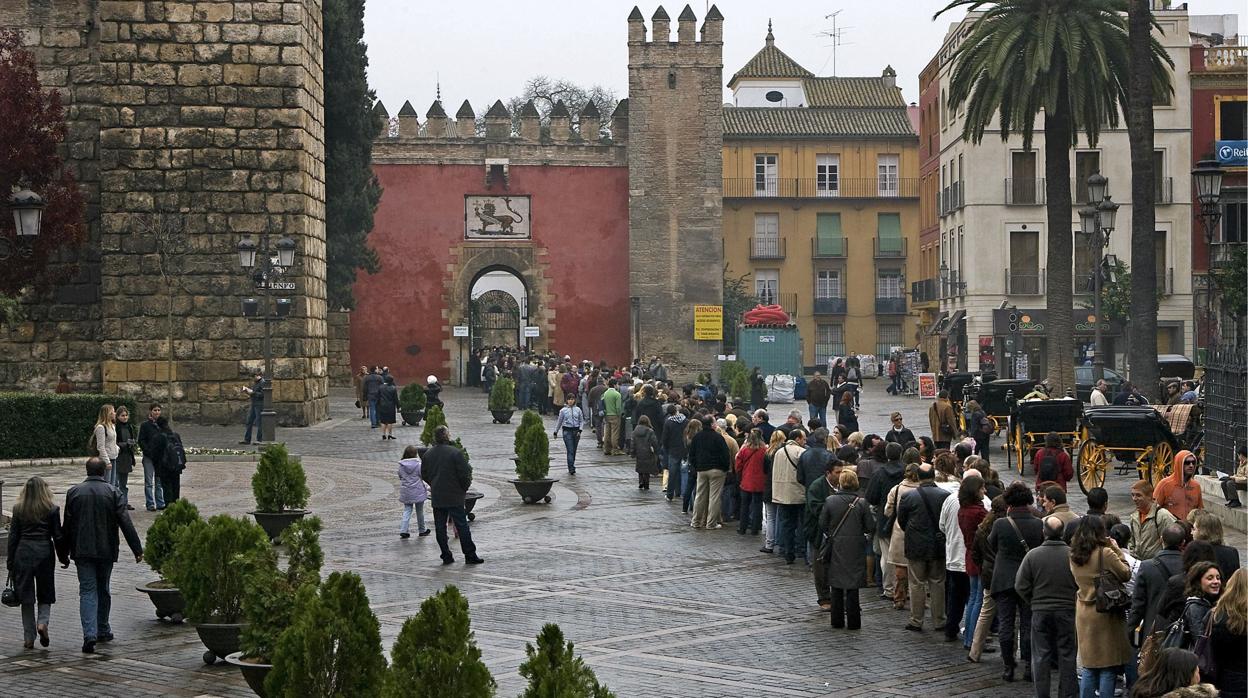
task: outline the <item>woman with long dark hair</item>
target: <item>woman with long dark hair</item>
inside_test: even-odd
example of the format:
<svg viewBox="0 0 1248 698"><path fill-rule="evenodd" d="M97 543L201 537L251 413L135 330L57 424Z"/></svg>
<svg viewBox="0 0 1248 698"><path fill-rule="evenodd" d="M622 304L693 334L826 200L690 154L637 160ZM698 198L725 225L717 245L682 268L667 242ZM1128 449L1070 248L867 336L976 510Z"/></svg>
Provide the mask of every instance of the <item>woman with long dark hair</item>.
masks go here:
<svg viewBox="0 0 1248 698"><path fill-rule="evenodd" d="M128 409L124 404L116 409L116 440L118 448L118 456L113 471L116 478L116 485L125 497L127 510L134 510L133 506L128 504L128 475L133 471L136 460L134 448L137 441L138 428L130 423L130 414Z"/></svg>
<svg viewBox="0 0 1248 698"><path fill-rule="evenodd" d="M25 649L33 649L36 634L42 646L47 647L50 642L48 631L51 604L55 603L54 571L56 558L68 566L68 551L63 539L59 509L53 502L51 490L43 479L36 476L29 479L22 488L13 507L7 547L7 568L21 607Z"/></svg>
<svg viewBox="0 0 1248 698"><path fill-rule="evenodd" d="M1097 581L1102 572L1110 572L1118 581L1125 582L1131 578L1131 571L1117 543L1108 535L1102 518L1098 516L1086 516L1079 519L1070 543L1070 567L1078 588L1075 619L1079 659L1083 669L1081 680L1081 696L1092 696L1097 691L1102 696L1112 696L1116 677L1133 658L1133 651L1127 639L1124 616L1118 613L1100 613L1096 607L1096 593Z"/></svg>
<svg viewBox="0 0 1248 698"><path fill-rule="evenodd" d="M853 402L853 394L849 391L843 391L836 408L837 424L844 426L850 434L859 430L859 424Z"/></svg>

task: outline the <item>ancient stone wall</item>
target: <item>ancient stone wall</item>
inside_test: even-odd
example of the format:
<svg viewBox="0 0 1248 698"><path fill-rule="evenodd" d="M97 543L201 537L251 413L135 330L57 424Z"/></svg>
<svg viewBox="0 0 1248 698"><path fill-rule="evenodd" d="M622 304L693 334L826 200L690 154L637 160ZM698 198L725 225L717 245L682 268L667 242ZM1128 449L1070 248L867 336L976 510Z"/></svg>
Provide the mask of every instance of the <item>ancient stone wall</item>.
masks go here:
<svg viewBox="0 0 1248 698"><path fill-rule="evenodd" d="M262 324L242 318L240 300L257 292L237 263L236 246L242 235L289 235L299 245L296 267L286 278L295 282L292 317L274 326L275 400L282 424L305 424L326 418L328 379L325 279L322 31L320 0L277 2L179 2L26 0L26 7L6 18L23 28L49 74L58 79L62 55L83 60L65 74L78 124L68 148L98 168L98 231L99 277L99 376L102 389L173 402L178 419L222 422L239 419L246 404L238 389L263 362ZM52 305L46 318L35 315L27 336L76 336L73 327L51 322L60 306Z"/></svg>
<svg viewBox="0 0 1248 698"><path fill-rule="evenodd" d="M350 312L345 310L331 311L327 314L328 330L328 359L329 383L331 387L351 387L354 372L350 352Z"/></svg>
<svg viewBox="0 0 1248 698"><path fill-rule="evenodd" d="M722 303L722 33L722 15L712 5L701 28L700 42L693 39L696 19L688 6L678 20L677 41L670 40L670 19L661 6L654 14L649 41L643 16L635 8L628 22L629 78L628 125L630 248L630 284L633 301L633 342L635 355L661 354L681 377L709 369L720 343L693 340L693 305Z"/></svg>

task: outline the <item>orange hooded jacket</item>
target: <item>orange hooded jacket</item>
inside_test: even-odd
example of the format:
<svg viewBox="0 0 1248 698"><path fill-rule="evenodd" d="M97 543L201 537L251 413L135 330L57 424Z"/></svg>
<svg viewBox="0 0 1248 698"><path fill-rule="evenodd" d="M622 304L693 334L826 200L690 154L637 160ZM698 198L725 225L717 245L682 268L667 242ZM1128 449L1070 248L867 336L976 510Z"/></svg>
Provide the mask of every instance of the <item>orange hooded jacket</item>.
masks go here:
<svg viewBox="0 0 1248 698"><path fill-rule="evenodd" d="M1153 495L1158 506L1167 509L1176 519L1183 520L1191 510L1203 508L1202 492L1200 486L1193 478L1184 483L1183 478L1183 463L1186 458L1193 456L1192 451L1182 450L1174 455L1171 474L1157 483Z"/></svg>

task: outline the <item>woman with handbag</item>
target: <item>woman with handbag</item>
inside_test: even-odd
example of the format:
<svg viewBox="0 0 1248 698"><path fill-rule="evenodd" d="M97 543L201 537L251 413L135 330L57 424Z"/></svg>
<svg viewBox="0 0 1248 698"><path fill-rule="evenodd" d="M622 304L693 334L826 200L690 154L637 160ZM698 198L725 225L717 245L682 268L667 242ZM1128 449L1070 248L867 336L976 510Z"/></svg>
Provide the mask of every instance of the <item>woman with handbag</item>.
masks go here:
<svg viewBox="0 0 1248 698"><path fill-rule="evenodd" d="M1221 695L1227 698L1242 697L1248 693L1248 621L1248 578L1242 568L1235 571L1225 585L1213 610L1209 641L1215 673L1212 682L1218 689Z"/></svg>
<svg viewBox="0 0 1248 698"><path fill-rule="evenodd" d="M1078 588L1075 619L1079 659L1083 669L1080 685L1080 695L1084 698L1091 698L1098 693L1102 696L1112 696L1116 677L1133 658L1133 650L1129 643L1125 625L1125 609L1118 605L1123 598L1129 606L1130 596L1123 591L1122 583L1130 579L1130 570L1116 542L1109 537L1101 517L1087 516L1079 519L1071 539L1070 567Z"/></svg>
<svg viewBox="0 0 1248 698"><path fill-rule="evenodd" d="M867 587L865 540L875 531L875 522L869 506L857 493L860 484L854 472L846 470L840 473L838 484L839 490L827 497L819 518L819 528L824 535L816 564L826 565L831 605L831 627L856 630L861 628L861 609L858 590Z"/></svg>
<svg viewBox="0 0 1248 698"><path fill-rule="evenodd" d="M53 503L51 490L43 479L37 476L29 479L22 489L13 508L7 547L7 566L10 582L4 591L4 605L21 605L25 649L33 649L36 634L42 646L47 647L50 641L48 631L51 605L55 602L54 570L56 558L60 558L63 565L69 565L68 549L62 534L59 508Z"/></svg>
<svg viewBox="0 0 1248 698"><path fill-rule="evenodd" d="M1204 631L1207 617L1214 606L1219 600L1222 586L1220 571L1214 562L1198 562L1188 570L1185 579L1185 588L1186 598L1182 612L1179 618L1171 627L1182 624L1182 636L1173 640L1169 632L1165 641L1166 646L1177 646L1187 649L1192 649Z"/></svg>
<svg viewBox="0 0 1248 698"><path fill-rule="evenodd" d="M113 470L116 478L116 485L125 497L127 510L134 510L133 506L128 504L128 476L133 470L136 462L135 449L137 442L138 428L130 423L130 414L128 409L124 404L116 409L116 437L118 449L118 456Z"/></svg>

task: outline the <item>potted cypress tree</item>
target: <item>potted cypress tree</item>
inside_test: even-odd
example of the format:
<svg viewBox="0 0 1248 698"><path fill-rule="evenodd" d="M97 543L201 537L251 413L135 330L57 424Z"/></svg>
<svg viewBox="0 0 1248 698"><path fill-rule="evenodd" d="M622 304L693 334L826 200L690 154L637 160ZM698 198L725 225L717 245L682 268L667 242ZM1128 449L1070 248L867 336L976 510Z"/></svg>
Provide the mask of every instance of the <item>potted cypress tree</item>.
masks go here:
<svg viewBox="0 0 1248 698"><path fill-rule="evenodd" d="M382 694L383 698L439 698L444 695L460 698L489 698L495 694L496 683L481 658L481 652L475 643L471 629L467 601L455 586L448 586L423 602L418 614L405 620L391 652L392 662Z"/></svg>
<svg viewBox="0 0 1248 698"><path fill-rule="evenodd" d="M154 606L157 618L175 623L182 623L186 602L179 589L164 577L163 569L173 552L177 535L191 524L202 520L196 506L186 499L180 499L169 505L156 518L147 531L143 552L144 560L158 576L158 580L135 588L148 595Z"/></svg>
<svg viewBox="0 0 1248 698"><path fill-rule="evenodd" d="M271 547L252 551L245 559L245 579L242 603L245 626L240 638L240 650L225 657L227 662L238 667L251 689L262 698L266 696L264 682L272 667L270 662L279 637L292 623L296 596L299 589L306 585L314 587L319 584L323 555L319 544L320 518L308 517L295 522L282 533L281 542L287 553L287 568L284 572L279 569L276 553Z"/></svg>
<svg viewBox="0 0 1248 698"><path fill-rule="evenodd" d="M283 530L293 522L305 516L309 491L306 484L306 476L299 458L290 456L284 444L271 444L264 449L252 480L253 493L256 503L256 511L249 512L266 532L272 541L276 542Z"/></svg>
<svg viewBox="0 0 1248 698"><path fill-rule="evenodd" d="M374 696L380 692L385 679L386 663L382 650L379 623L369 606L368 599L359 576L353 573L334 572L317 588L306 584L298 591L292 623L280 636L273 653L273 667L265 681L265 693L270 696Z"/></svg>
<svg viewBox="0 0 1248 698"><path fill-rule="evenodd" d="M492 415L494 424L509 424L515 408L515 385L512 379L505 377L501 377L496 380L491 390L488 400L488 408Z"/></svg>
<svg viewBox="0 0 1248 698"><path fill-rule="evenodd" d="M177 537L173 553L164 566L166 575L181 591L186 601L186 616L196 624L196 630L207 650L203 655L204 663L212 665L218 657L224 657L239 650L239 637L243 627L242 601L246 568L244 562L250 552L270 548L270 540L261 528L248 520L221 514L204 521L191 522Z"/></svg>
<svg viewBox="0 0 1248 698"><path fill-rule="evenodd" d="M427 448L434 443L434 435L438 426L444 426L447 424L442 406L434 405L429 408L425 416L425 425L422 431L420 439L421 443Z"/></svg>
<svg viewBox="0 0 1248 698"><path fill-rule="evenodd" d="M410 426L417 426L423 418L427 400L423 387L416 383L409 383L400 391L399 400L400 413L404 424Z"/></svg>
<svg viewBox="0 0 1248 698"><path fill-rule="evenodd" d="M548 478L550 461L549 452L549 441L540 415L531 410L526 410L515 436L516 455L514 459L516 466L517 479L510 480L525 503L551 502L549 491L557 480Z"/></svg>
<svg viewBox="0 0 1248 698"><path fill-rule="evenodd" d="M598 682L594 673L575 652L572 642L566 642L560 628L554 624L545 624L536 639L536 646L526 643L526 661L519 666L519 673L530 682L519 698L545 698L549 696L563 696L579 698L614 698L614 694Z"/></svg>

